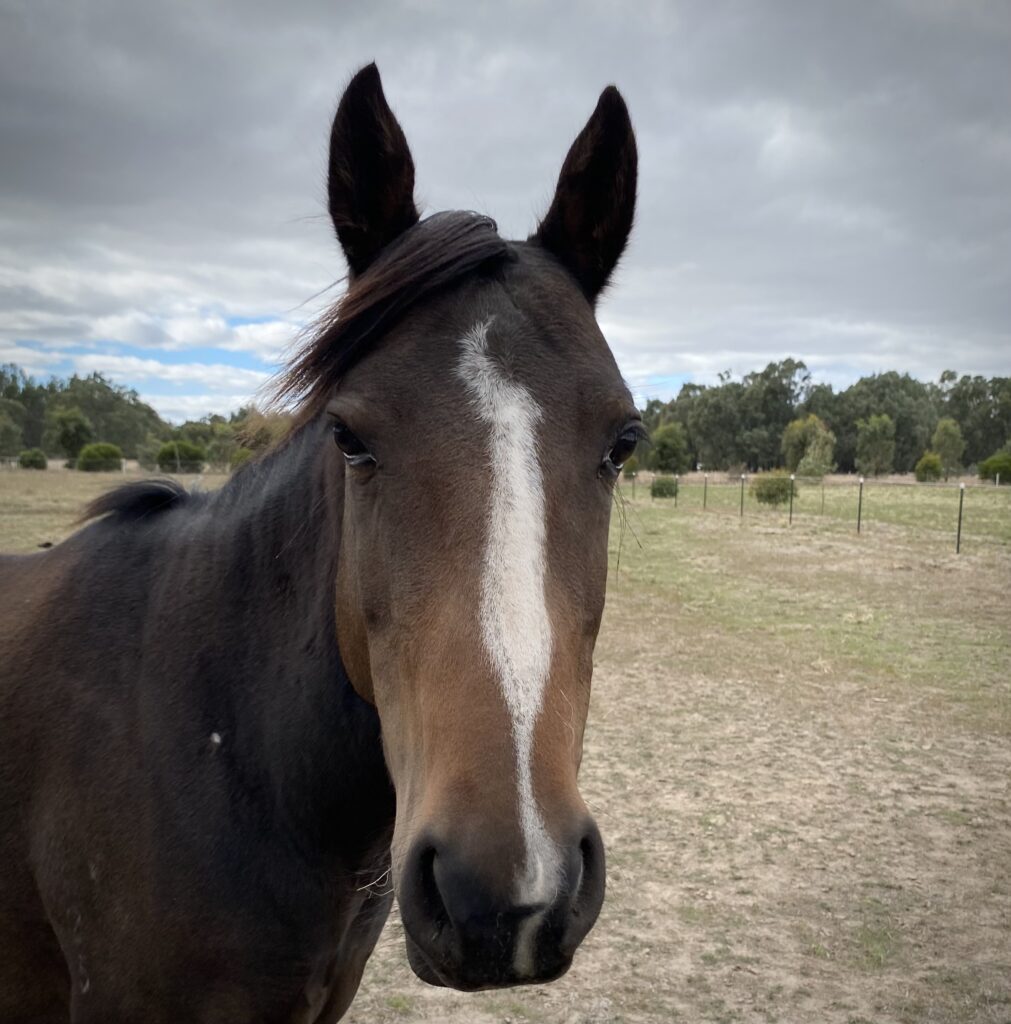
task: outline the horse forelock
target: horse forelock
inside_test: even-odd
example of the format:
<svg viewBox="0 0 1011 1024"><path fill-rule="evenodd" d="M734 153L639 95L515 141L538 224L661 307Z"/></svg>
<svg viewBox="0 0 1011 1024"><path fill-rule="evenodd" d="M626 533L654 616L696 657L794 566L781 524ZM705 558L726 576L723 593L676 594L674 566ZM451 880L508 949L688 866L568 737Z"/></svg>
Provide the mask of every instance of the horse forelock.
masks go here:
<svg viewBox="0 0 1011 1024"><path fill-rule="evenodd" d="M334 390L343 374L362 358L379 337L422 299L482 268L489 268L508 257L511 245L499 236L495 220L472 212L452 211L435 214L406 231L361 275L353 279L343 297L310 328L308 338L276 382L274 396L280 404L297 404L296 426L316 417Z"/></svg>

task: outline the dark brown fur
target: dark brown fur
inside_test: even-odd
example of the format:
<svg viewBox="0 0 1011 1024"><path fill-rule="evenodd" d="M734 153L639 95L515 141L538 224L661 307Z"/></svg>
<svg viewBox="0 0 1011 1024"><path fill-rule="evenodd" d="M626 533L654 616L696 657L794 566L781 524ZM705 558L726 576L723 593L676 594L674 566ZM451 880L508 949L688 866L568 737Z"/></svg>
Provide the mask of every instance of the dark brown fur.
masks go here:
<svg viewBox="0 0 1011 1024"><path fill-rule="evenodd" d="M90 524L50 551L0 562L0 1022L148 1023L335 1022L349 1005L398 887L413 965L426 981L472 988L549 979L563 972L596 915L603 893L602 847L576 786L595 637L603 603L612 476L606 456L635 411L592 315L591 302L624 245L634 173L611 202L561 189L552 206L575 233L558 226L526 243L506 243L486 218L454 213L415 224L412 162L371 67L352 80L332 130L330 208L354 273L349 292L282 380L282 393L301 398L299 426L285 443L210 495L187 494L169 480L127 485L95 501ZM547 597L556 634L550 682L535 735L537 801L565 860L555 903L539 908L515 906L511 886L521 856L509 724L480 642L475 618L489 481L486 438L466 406L456 372L460 337L478 321L494 322L495 359L547 412L530 454L546 467ZM373 464L349 468L331 438L334 416L370 445ZM530 966L519 974L510 949L533 911L540 922ZM591 132L598 145L635 149L628 130ZM588 272L571 250L599 245ZM610 166L591 146L587 166ZM616 124L612 96L602 117Z"/></svg>

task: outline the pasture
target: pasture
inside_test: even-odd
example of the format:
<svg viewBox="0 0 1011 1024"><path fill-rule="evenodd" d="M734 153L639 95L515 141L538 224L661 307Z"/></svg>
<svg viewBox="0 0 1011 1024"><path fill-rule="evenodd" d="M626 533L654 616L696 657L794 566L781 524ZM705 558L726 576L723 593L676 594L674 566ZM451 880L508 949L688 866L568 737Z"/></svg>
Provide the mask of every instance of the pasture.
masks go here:
<svg viewBox="0 0 1011 1024"><path fill-rule="evenodd" d="M392 917L346 1021L389 1022L629 1024L633 1022L1006 1023L1011 1020L1011 498L1005 490L970 488L962 555L955 556L952 490L871 487L865 494L865 530L857 537L848 509L850 489L828 488L824 515L816 489L802 489L791 528L783 511L749 509L738 518L739 491L732 484L710 490L707 514L692 481L675 506L624 486L624 515L614 521L608 604L599 642L582 777L583 794L596 814L608 848L608 897L600 919L564 980L550 986L466 995L424 987L405 964L400 924ZM67 535L85 500L122 479L119 474L0 472L0 549L27 551Z"/></svg>

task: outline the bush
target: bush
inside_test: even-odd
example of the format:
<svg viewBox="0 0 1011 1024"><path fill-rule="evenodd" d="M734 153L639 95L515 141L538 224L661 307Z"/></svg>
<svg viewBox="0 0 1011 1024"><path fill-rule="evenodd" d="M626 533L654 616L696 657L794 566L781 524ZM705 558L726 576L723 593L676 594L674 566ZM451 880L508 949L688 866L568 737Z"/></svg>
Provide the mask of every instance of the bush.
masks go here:
<svg viewBox="0 0 1011 1024"><path fill-rule="evenodd" d="M935 482L939 480L943 473L942 461L938 453L931 451L926 451L917 462L914 469L915 479L920 482Z"/></svg>
<svg viewBox="0 0 1011 1024"><path fill-rule="evenodd" d="M678 481L676 477L665 475L657 475L652 479L650 490L650 494L652 498L676 498L678 493Z"/></svg>
<svg viewBox="0 0 1011 1024"><path fill-rule="evenodd" d="M980 478L993 480L999 475L1001 482L1011 484L1011 451L1003 448L979 464L979 472Z"/></svg>
<svg viewBox="0 0 1011 1024"><path fill-rule="evenodd" d="M788 503L791 493L791 487L795 497L798 492L796 485L785 472L780 470L755 475L750 483L749 493L761 504L774 506Z"/></svg>
<svg viewBox="0 0 1011 1024"><path fill-rule="evenodd" d="M21 451L18 457L18 465L24 469L47 470L47 458L44 452L38 448L33 448Z"/></svg>
<svg viewBox="0 0 1011 1024"><path fill-rule="evenodd" d="M157 466L163 472L174 472L197 473L202 472L206 458L206 451L200 446L184 440L165 442L159 450L157 456Z"/></svg>
<svg viewBox="0 0 1011 1024"><path fill-rule="evenodd" d="M636 456L632 455L624 462L622 469L622 475L627 479L633 478L638 470L638 460Z"/></svg>
<svg viewBox="0 0 1011 1024"><path fill-rule="evenodd" d="M123 457L121 449L116 445L110 443L98 442L86 445L81 449L76 459L76 468L83 471L122 471Z"/></svg>
<svg viewBox="0 0 1011 1024"><path fill-rule="evenodd" d="M244 447L238 447L233 450L228 463L233 471L244 465L252 459L255 453L250 448Z"/></svg>

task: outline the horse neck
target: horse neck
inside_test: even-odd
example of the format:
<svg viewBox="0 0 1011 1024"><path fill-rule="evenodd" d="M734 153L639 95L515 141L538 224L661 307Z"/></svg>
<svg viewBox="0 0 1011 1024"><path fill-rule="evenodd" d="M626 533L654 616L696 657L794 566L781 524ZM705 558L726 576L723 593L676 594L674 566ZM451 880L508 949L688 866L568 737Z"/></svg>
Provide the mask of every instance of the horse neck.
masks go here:
<svg viewBox="0 0 1011 1024"><path fill-rule="evenodd" d="M343 495L343 471L325 438L326 424L315 422L305 425L279 449L241 471L219 494L208 510L216 524L215 541L225 553L222 581L225 605L231 605L233 635L240 637L243 650L232 652L235 666L228 668L231 714L242 720L240 758L268 814L273 815L303 845L354 847L356 825L364 842L392 827L393 797L381 747L377 712L354 692L343 669L337 644L334 606Z"/></svg>

